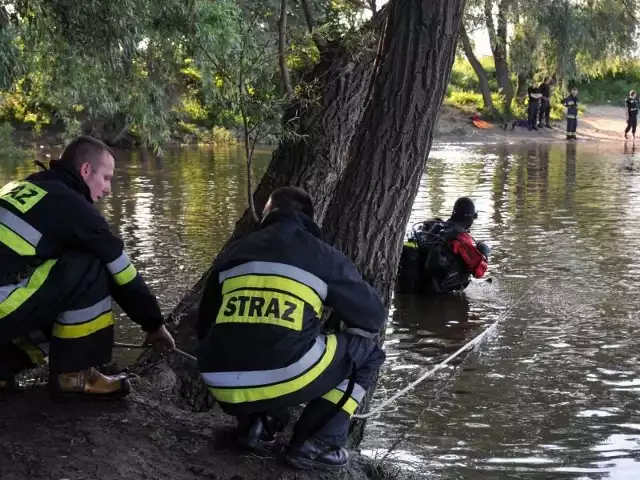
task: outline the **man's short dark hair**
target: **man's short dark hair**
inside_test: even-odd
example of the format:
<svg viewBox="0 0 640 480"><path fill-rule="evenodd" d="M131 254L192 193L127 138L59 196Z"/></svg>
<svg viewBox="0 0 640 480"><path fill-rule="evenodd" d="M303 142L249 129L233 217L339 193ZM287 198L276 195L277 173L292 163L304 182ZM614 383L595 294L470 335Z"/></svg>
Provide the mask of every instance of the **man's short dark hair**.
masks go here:
<svg viewBox="0 0 640 480"><path fill-rule="evenodd" d="M272 209L289 208L299 211L303 213L312 219L314 218L314 208L312 200L306 191L298 187L289 186L279 188L273 191L270 196Z"/></svg>
<svg viewBox="0 0 640 480"><path fill-rule="evenodd" d="M95 137L83 135L75 138L66 146L61 155L60 159L60 163L74 167L77 171L86 162L90 164L95 169L105 151L115 158L113 151L105 144Z"/></svg>

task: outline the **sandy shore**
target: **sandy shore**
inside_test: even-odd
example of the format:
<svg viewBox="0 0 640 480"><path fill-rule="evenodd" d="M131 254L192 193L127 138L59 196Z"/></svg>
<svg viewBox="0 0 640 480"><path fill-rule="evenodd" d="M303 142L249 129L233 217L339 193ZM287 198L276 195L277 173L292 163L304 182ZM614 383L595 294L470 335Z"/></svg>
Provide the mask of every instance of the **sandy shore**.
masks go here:
<svg viewBox="0 0 640 480"><path fill-rule="evenodd" d="M536 131L529 131L525 128L517 127L512 132L510 124L506 132L499 123L492 123L489 129L481 129L474 127L468 115L450 107L444 106L441 112L434 140L452 142L511 142L532 141L547 142L566 141L566 121L551 121L552 129L543 129ZM579 141L593 141L624 142L624 130L626 126L625 111L623 107L599 106L585 106L585 111L578 119L577 137ZM630 133L628 142L633 142L632 138ZM640 138L640 129L637 134Z"/></svg>

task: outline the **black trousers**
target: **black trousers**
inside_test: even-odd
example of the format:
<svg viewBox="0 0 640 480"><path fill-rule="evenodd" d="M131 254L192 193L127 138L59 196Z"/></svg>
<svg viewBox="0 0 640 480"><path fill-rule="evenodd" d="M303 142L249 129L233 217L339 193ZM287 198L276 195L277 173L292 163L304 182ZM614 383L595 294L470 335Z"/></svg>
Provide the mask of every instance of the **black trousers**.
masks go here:
<svg viewBox="0 0 640 480"><path fill-rule="evenodd" d="M49 260L37 268L29 277L18 284L0 286L0 378L7 378L40 363L48 354L51 373L69 373L108 363L111 358L114 336L114 320L112 311L111 278L104 264L95 257L83 252L69 251L57 259Z"/></svg>
<svg viewBox="0 0 640 480"><path fill-rule="evenodd" d="M547 100L541 99L540 105L539 116L539 125L543 125L543 119L545 125L549 125L550 119L550 102Z"/></svg>
<svg viewBox="0 0 640 480"><path fill-rule="evenodd" d="M572 118L568 117L567 119L567 123L566 132L567 138L570 138L575 139L576 137L577 122L577 118Z"/></svg>
<svg viewBox="0 0 640 480"><path fill-rule="evenodd" d="M629 117L627 121L627 126L625 130L625 134L627 134L630 130L634 136L635 136L637 125L637 114L635 115L629 115Z"/></svg>
<svg viewBox="0 0 640 480"><path fill-rule="evenodd" d="M265 414L278 418L283 426L288 422L288 408L306 404L302 414L294 428L291 444L302 443L310 435L338 448L346 443L351 417L364 397L366 392L376 379L377 372L385 359L385 355L375 340L345 333L339 333L334 335L321 335L316 341L318 345L326 345L325 352L335 349L329 365L314 380L298 389L262 400L247 401L239 403L228 403L220 400L220 391L212 388L215 376L229 374L229 372L215 373L208 373L206 343L202 343L198 350L199 365L203 380L209 385L211 393L225 413L237 417L241 424L246 422L247 417L258 414ZM318 425L319 421L325 418L335 410L346 391L353 375L353 386L351 394L344 405L324 424ZM251 387L255 391L261 388L265 391L275 386L266 379L275 371L264 371L256 364L256 372L251 372L252 376L256 374L264 378L265 387ZM232 380L241 376L234 372L229 376ZM295 377L289 383L297 381Z"/></svg>
<svg viewBox="0 0 640 480"><path fill-rule="evenodd" d="M529 104L528 107L528 124L529 128L533 128L536 127L539 109L539 105L537 104Z"/></svg>

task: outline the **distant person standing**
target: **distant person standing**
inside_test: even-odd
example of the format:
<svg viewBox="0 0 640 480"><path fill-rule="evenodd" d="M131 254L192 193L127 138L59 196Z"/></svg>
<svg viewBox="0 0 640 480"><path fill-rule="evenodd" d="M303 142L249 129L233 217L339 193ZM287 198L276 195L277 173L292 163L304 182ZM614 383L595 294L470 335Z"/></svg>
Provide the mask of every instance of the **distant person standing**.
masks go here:
<svg viewBox="0 0 640 480"><path fill-rule="evenodd" d="M567 108L567 123L566 138L570 140L575 140L576 138L577 121L579 100L578 97L578 90L576 87L572 87L570 95L566 97L562 100L562 104Z"/></svg>
<svg viewBox="0 0 640 480"><path fill-rule="evenodd" d="M631 131L635 141L635 136L637 124L637 119L639 102L635 90L631 90L628 97L625 102L626 106L626 112L627 126L625 130L625 139L627 139L629 131Z"/></svg>
<svg viewBox="0 0 640 480"><path fill-rule="evenodd" d="M541 94L538 88L537 89L531 80L529 86L527 90L528 98L528 126L529 130L537 130L536 125L540 106L540 102Z"/></svg>
<svg viewBox="0 0 640 480"><path fill-rule="evenodd" d="M545 122L544 126L547 128L552 128L550 124L550 107L551 85L551 80L549 77L545 77L543 83L538 87L538 91L541 95L539 115L539 120L538 127L543 129L543 119Z"/></svg>

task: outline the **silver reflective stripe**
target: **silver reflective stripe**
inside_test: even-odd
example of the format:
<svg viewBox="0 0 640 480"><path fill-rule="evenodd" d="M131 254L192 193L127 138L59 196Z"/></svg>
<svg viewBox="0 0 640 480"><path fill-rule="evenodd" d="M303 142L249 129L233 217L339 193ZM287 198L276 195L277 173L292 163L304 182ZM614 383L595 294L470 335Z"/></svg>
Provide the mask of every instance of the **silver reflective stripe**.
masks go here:
<svg viewBox="0 0 640 480"><path fill-rule="evenodd" d="M319 278L311 273L296 267L282 263L254 261L243 264L219 273L219 282L221 283L225 280L236 276L253 274L276 275L290 278L311 287L319 296L324 301L327 294L327 284Z"/></svg>
<svg viewBox="0 0 640 480"><path fill-rule="evenodd" d="M99 302L87 308L63 312L63 313L59 315L57 322L63 324L80 324L91 320L110 310L112 303L110 295Z"/></svg>
<svg viewBox="0 0 640 480"><path fill-rule="evenodd" d="M26 286L30 278L27 278L16 284L8 285L4 286L0 286L0 303L7 299L16 289Z"/></svg>
<svg viewBox="0 0 640 480"><path fill-rule="evenodd" d="M286 367L277 369L269 370L237 372L224 372L202 373L202 377L207 385L214 387L249 387L266 385L283 382L299 376L319 361L322 357L325 351L325 336L318 336L315 343L305 355L296 362Z"/></svg>
<svg viewBox="0 0 640 480"><path fill-rule="evenodd" d="M0 222L12 230L19 235L34 247L36 248L42 236L42 234L26 222L6 209L0 207Z"/></svg>
<svg viewBox="0 0 640 480"><path fill-rule="evenodd" d="M49 356L49 350L50 346L49 342L44 342L36 345L42 352L45 356Z"/></svg>
<svg viewBox="0 0 640 480"><path fill-rule="evenodd" d="M377 333L369 332L359 328L354 328L350 327L345 330L345 332L351 334L363 337L368 339L372 339L376 337L378 335Z"/></svg>
<svg viewBox="0 0 640 480"><path fill-rule="evenodd" d="M42 330L37 330L32 332L27 335L28 339L38 348L42 351L45 356L49 356L49 342L46 337Z"/></svg>
<svg viewBox="0 0 640 480"><path fill-rule="evenodd" d="M365 389L361 386L355 382L351 396L357 403L360 403L364 397L365 393L366 393ZM348 386L349 380L345 380L335 388L343 392L346 392Z"/></svg>
<svg viewBox="0 0 640 480"><path fill-rule="evenodd" d="M123 251L121 255L115 260L107 264L107 268L112 275L115 275L123 270L130 264L130 260L127 254Z"/></svg>

